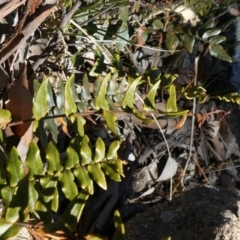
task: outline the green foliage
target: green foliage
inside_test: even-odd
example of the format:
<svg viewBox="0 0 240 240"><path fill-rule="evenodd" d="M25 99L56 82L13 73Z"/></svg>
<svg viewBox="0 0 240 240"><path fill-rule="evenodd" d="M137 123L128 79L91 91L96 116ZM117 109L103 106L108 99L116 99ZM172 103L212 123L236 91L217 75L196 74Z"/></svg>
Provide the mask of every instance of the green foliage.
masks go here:
<svg viewBox="0 0 240 240"><path fill-rule="evenodd" d="M98 45L95 51L95 61L91 70L80 79L80 88L76 91L76 82L74 73L65 81L60 81L56 92L47 77L41 84L34 80L35 95L34 93L33 115L35 119L33 128L35 136L39 138L42 146L40 150L34 139L31 141L26 157L25 164L21 161L16 148L12 148L7 158L6 163L0 160L0 193L6 207L6 212L0 219L0 239L6 239L16 235L19 230L17 223L27 221L32 215L39 216L44 225L44 232L54 232L60 230L72 233L76 228L89 195L94 194L94 183L103 189L107 189L106 176L119 183L124 175L122 163L118 156L120 141L114 141L107 147L102 139L98 138L95 143L89 141L89 137L85 134L86 116L90 118L92 113L100 116L114 135L119 138L117 123L119 112L129 112L145 123L153 122L153 119L146 117L147 111L155 111L162 114L167 118L174 118L189 114L189 110L180 109L178 105L178 99L191 100L195 98L201 103L206 101L207 97L206 90L200 86L191 86L183 87L176 84L177 74L164 73L163 69L152 68L142 76L137 72L124 72L123 60L121 58L121 53L134 39L134 31L140 27L136 22L149 22L142 30L138 40L137 45L142 45L155 30L161 33L161 42L158 48L175 56L179 53L185 52L191 54L200 49L221 60L231 62L231 58L223 45L227 39L221 35L229 22L222 26L217 26L218 17L210 19L206 17L209 12L224 12L225 8L219 9L212 1L204 0L200 2L196 0L188 0L186 4L198 13L200 19L195 28L189 23L185 23L182 18L172 21L167 15L170 7L166 7L167 11L162 11L162 17L147 14L147 10L140 15L138 21L131 21L130 8L126 5L127 1L98 1L87 3L75 13L74 19L80 20L88 33L100 41L110 39L115 44L113 48L105 48L112 58L112 65L108 66L103 62L107 59ZM66 150L66 158L62 158L57 147L57 118L65 114L63 122L71 121L75 134ZM53 223L52 211L57 212L59 205L60 193L70 200L70 204L58 221ZM0 109L0 128L4 130L11 119L10 111ZM145 99L142 99L143 111L139 112L136 107L138 99L136 95L139 86L145 86ZM124 227L121 221L119 213L115 212L115 224L118 231L118 239L124 239ZM217 96L218 99L240 104L240 97L236 92L223 96ZM165 111L157 108L156 100L162 92L166 96ZM117 22L103 15L107 9L116 10L118 14ZM141 5L137 2L131 7L137 12L141 10ZM97 24L92 21L96 16L100 16ZM72 2L63 1L65 5L71 6ZM48 136L46 130L52 135L50 142ZM73 61L77 63L76 58L72 57ZM75 36L83 36L79 32ZM170 9L174 13L174 6Z"/></svg>
<svg viewBox="0 0 240 240"><path fill-rule="evenodd" d="M6 206L6 212L1 221L6 223L6 229L1 231L2 236L9 236L16 233L20 229L14 224L18 221L24 222L30 217L29 213L37 213L45 224L45 230L50 231L63 229L70 232L74 230L78 222L88 196L94 192L93 181L105 190L107 186L105 174L114 180L120 181L123 174L122 162L118 158L117 151L119 147L119 141L114 141L107 150L104 143L99 137L97 140L94 149L90 143L88 138L85 134L80 142L76 139L72 140L66 152L67 156L66 161L62 160L56 147L53 142L49 142L46 149L46 164L42 161L38 147L34 141L31 142L27 155L25 165L20 161L17 150L14 146L9 155L8 162L6 168L7 174L1 188L1 195ZM68 208L59 220L51 225L52 219L51 211L57 212L59 203L59 192L60 188L63 193L71 202Z"/></svg>

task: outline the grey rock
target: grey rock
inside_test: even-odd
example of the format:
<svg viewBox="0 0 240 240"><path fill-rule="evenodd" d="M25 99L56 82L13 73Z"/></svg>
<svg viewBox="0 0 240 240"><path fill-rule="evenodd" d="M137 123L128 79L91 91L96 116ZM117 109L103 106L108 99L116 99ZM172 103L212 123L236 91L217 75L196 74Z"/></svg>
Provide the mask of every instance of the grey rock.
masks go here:
<svg viewBox="0 0 240 240"><path fill-rule="evenodd" d="M202 187L198 187L188 192L170 202L166 202L162 204L157 204L147 210L146 212L139 214L126 223L127 240L160 240L167 237L171 237L171 240L240 240L240 198L235 195L231 192L224 188Z"/></svg>

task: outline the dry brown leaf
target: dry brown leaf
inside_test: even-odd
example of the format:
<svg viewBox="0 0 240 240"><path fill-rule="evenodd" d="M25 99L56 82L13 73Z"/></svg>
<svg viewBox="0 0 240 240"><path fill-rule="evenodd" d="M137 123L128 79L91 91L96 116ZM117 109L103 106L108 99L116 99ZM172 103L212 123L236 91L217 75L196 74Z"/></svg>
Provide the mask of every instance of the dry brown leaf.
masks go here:
<svg viewBox="0 0 240 240"><path fill-rule="evenodd" d="M13 121L18 121L30 119L32 118L32 108L33 104L32 101L32 97L29 91L19 83L15 81L15 86L11 86L8 92L8 97L9 99L6 104L6 109L10 111L11 112ZM16 125L11 127L11 129L16 136L22 137L31 125L31 122L27 122L22 124Z"/></svg>
<svg viewBox="0 0 240 240"><path fill-rule="evenodd" d="M18 82L27 89L30 87L28 87L27 72L27 65L25 61L21 66L18 78Z"/></svg>
<svg viewBox="0 0 240 240"><path fill-rule="evenodd" d="M145 45L145 41L144 41L142 36L146 31L147 30L146 27L139 27L136 35L137 43L139 45L141 45L136 47L137 50L139 47Z"/></svg>
<svg viewBox="0 0 240 240"><path fill-rule="evenodd" d="M20 157L23 162L26 158L26 157L29 147L29 145L32 140L33 134L33 124L31 123L30 127L28 129L25 133L21 138L19 143L18 144L17 149ZM25 170L27 170L26 168Z"/></svg>
<svg viewBox="0 0 240 240"><path fill-rule="evenodd" d="M206 115L198 114L197 113L197 117L198 127L201 128L206 119Z"/></svg>
<svg viewBox="0 0 240 240"><path fill-rule="evenodd" d="M72 138L68 131L67 123L64 121L62 117L58 117L57 119L56 117L56 120L62 127L63 132L70 138Z"/></svg>
<svg viewBox="0 0 240 240"><path fill-rule="evenodd" d="M182 128L185 123L187 118L187 114L186 114L182 116L180 120L173 129L177 129L175 130Z"/></svg>

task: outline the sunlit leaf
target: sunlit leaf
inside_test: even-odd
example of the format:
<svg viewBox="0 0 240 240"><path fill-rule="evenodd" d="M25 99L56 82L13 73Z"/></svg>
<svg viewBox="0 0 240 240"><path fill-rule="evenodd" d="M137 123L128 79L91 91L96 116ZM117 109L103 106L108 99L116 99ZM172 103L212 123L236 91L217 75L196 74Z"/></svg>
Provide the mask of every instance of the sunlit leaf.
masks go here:
<svg viewBox="0 0 240 240"><path fill-rule="evenodd" d="M89 234L84 236L85 240L108 240L108 237L103 236L99 234Z"/></svg>
<svg viewBox="0 0 240 240"><path fill-rule="evenodd" d="M33 110L34 118L35 116L36 120L39 120L46 115L53 106L55 106L55 104L53 98L52 88L50 82L49 84L49 79L45 79L40 86L40 87L36 93L35 97L34 98Z"/></svg>
<svg viewBox="0 0 240 240"><path fill-rule="evenodd" d="M104 160L105 158L105 151L106 151L104 142L103 141L100 137L98 137L96 142L95 149L94 162L100 162Z"/></svg>
<svg viewBox="0 0 240 240"><path fill-rule="evenodd" d="M176 112L178 111L176 97L176 90L174 85L171 85L169 89L169 97L166 104L166 111L169 112Z"/></svg>
<svg viewBox="0 0 240 240"><path fill-rule="evenodd" d="M3 187L1 190L1 196L6 203L10 203L12 200L12 198L14 194L16 191L17 187L11 187L7 185L8 186Z"/></svg>
<svg viewBox="0 0 240 240"><path fill-rule="evenodd" d="M72 139L66 151L66 157L65 168L69 170L74 167L78 167L80 164L80 151L79 153L80 144L76 139Z"/></svg>
<svg viewBox="0 0 240 240"><path fill-rule="evenodd" d="M129 17L129 12L128 8L129 10L128 6L125 6L120 8L119 19L123 21L127 22Z"/></svg>
<svg viewBox="0 0 240 240"><path fill-rule="evenodd" d="M106 121L108 128L113 132L115 136L118 136L119 135L116 124L117 116L113 113L109 111L104 110L103 113L103 115Z"/></svg>
<svg viewBox="0 0 240 240"><path fill-rule="evenodd" d="M160 80L156 82L150 90L147 95L144 101L144 109L147 110L154 110L156 109L155 102L155 98L159 85L161 81Z"/></svg>
<svg viewBox="0 0 240 240"><path fill-rule="evenodd" d="M0 239L8 239L12 238L17 235L20 230L20 228L17 224L13 224L6 221L4 218L0 218Z"/></svg>
<svg viewBox="0 0 240 240"><path fill-rule="evenodd" d="M74 181L74 176L71 171L67 170L68 171L65 171L60 174L59 181L61 182L62 186L62 188L61 188L64 194L69 200L73 200L78 194L78 190L76 185Z"/></svg>
<svg viewBox="0 0 240 240"><path fill-rule="evenodd" d="M90 185L94 184L93 183L92 179L91 179L87 170L86 167L82 167L74 169L74 172L73 172L78 181L79 185L84 189Z"/></svg>
<svg viewBox="0 0 240 240"><path fill-rule="evenodd" d="M107 185L104 173L102 172L100 163L93 163L95 164L91 164L87 166L87 168L93 179L100 187L106 190L107 189Z"/></svg>
<svg viewBox="0 0 240 240"><path fill-rule="evenodd" d="M59 207L59 197L58 188L55 188L51 204L51 210L55 212L57 212L57 211Z"/></svg>
<svg viewBox="0 0 240 240"><path fill-rule="evenodd" d="M0 129L4 129L8 126L6 125L11 122L11 115L10 111L4 109L0 109Z"/></svg>
<svg viewBox="0 0 240 240"><path fill-rule="evenodd" d="M134 96L135 90L141 78L140 76L139 78L135 79L130 85L124 97L122 104L123 108L126 108L127 106L132 109L133 107Z"/></svg>
<svg viewBox="0 0 240 240"><path fill-rule="evenodd" d="M76 134L78 134L83 137L84 135L84 126L86 122L85 118L79 115L78 116L76 115L72 115L71 117L71 121L73 121L73 125L76 132Z"/></svg>
<svg viewBox="0 0 240 240"><path fill-rule="evenodd" d="M33 180L34 179L34 175L43 175L44 173L43 168L43 164L41 159L40 152L37 145L34 141L31 141L25 162L25 163L28 168L29 172L28 171L29 179L29 180Z"/></svg>
<svg viewBox="0 0 240 240"><path fill-rule="evenodd" d="M118 141L113 141L109 147L106 158L110 160L115 159L119 158L118 157L118 156L117 152L120 146L120 142Z"/></svg>
<svg viewBox="0 0 240 240"><path fill-rule="evenodd" d="M173 112L163 112L159 111L167 117L170 118L175 118L185 115L190 111L188 110L181 110L183 111Z"/></svg>
<svg viewBox="0 0 240 240"><path fill-rule="evenodd" d="M115 228L114 239L121 240L126 240L126 234L124 225L121 219L120 212L117 210L115 210L114 213L114 224Z"/></svg>
<svg viewBox="0 0 240 240"><path fill-rule="evenodd" d="M117 49L117 50L122 51L126 44L128 43L129 37L128 25L127 22L123 21L121 26L119 30L118 31L116 41L116 45L115 45Z"/></svg>
<svg viewBox="0 0 240 240"><path fill-rule="evenodd" d="M59 109L63 109L64 107L64 101L65 103L64 94L64 86L63 82L61 78L59 78L59 84L58 91L59 92L55 93L56 100L56 104Z"/></svg>
<svg viewBox="0 0 240 240"><path fill-rule="evenodd" d="M164 27L163 23L158 19L155 19L152 24L153 28L159 30L159 29L163 29Z"/></svg>
<svg viewBox="0 0 240 240"><path fill-rule="evenodd" d="M85 73L83 77L83 85L81 93L81 100L83 101L87 101L91 99L92 99L92 98L89 91L89 83L87 74Z"/></svg>
<svg viewBox="0 0 240 240"><path fill-rule="evenodd" d="M104 171L105 174L109 176L112 180L119 182L121 181L121 176L118 172L114 170L110 164L107 163L109 162L104 162L100 164L102 165L101 166Z"/></svg>
<svg viewBox="0 0 240 240"><path fill-rule="evenodd" d="M76 89L74 85L74 74L72 74L68 80L65 87L65 112L67 116L72 115L70 114L75 113L77 112L77 108L76 103L75 105L76 99L73 97L76 96Z"/></svg>
<svg viewBox="0 0 240 240"><path fill-rule="evenodd" d="M48 174L52 175L55 173L53 172L61 171L63 168L62 164L61 166L61 162L60 158L59 153L54 143L51 141L48 145L46 152L46 159L48 164L47 169Z"/></svg>
<svg viewBox="0 0 240 240"><path fill-rule="evenodd" d="M99 108L103 109L108 110L109 108L106 98L107 89L108 81L110 78L111 74L109 72L109 74L105 76L105 77L102 81L100 86L99 91L97 95L95 104L96 110L101 109Z"/></svg>
<svg viewBox="0 0 240 240"><path fill-rule="evenodd" d="M92 160L92 151L90 146L90 142L88 137L89 136L85 135L84 136L81 143L81 148L80 152L81 158L81 165L89 164Z"/></svg>

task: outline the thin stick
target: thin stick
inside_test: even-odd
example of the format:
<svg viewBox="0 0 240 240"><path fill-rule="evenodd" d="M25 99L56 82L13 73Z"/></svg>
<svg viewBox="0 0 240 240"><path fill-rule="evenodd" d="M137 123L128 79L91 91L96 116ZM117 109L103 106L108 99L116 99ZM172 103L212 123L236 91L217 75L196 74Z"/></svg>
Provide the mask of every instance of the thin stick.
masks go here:
<svg viewBox="0 0 240 240"><path fill-rule="evenodd" d="M192 156L193 141L194 133L194 127L196 112L196 98L194 98L193 101L193 108L192 121L191 132L190 145L189 154L186 164L184 168L183 173L182 175L184 176L189 163ZM196 86L197 84L198 68L199 56L195 58L195 73L193 81L193 85ZM183 181L184 178L182 178L181 181L182 186L184 186Z"/></svg>

